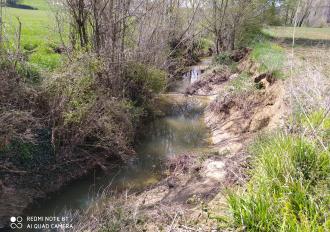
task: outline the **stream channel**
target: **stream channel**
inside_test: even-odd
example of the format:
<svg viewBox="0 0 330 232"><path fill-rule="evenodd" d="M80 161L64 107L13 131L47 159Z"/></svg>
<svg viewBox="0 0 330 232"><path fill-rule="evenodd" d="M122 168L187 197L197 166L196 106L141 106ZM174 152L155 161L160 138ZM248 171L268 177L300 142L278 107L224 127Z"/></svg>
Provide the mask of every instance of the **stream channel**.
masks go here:
<svg viewBox="0 0 330 232"><path fill-rule="evenodd" d="M34 204L31 208L26 211L26 215L33 216L58 216L63 215L65 211L81 209L88 207L104 188L110 185L110 189L119 191L126 189L141 190L147 186L158 182L161 178L163 167L163 161L171 155L209 150L209 132L204 123L203 116L203 110L207 102L206 98L191 96L185 96L182 94L185 88L199 79L201 75L210 63L210 58L205 58L197 65L190 67L190 71L186 73L180 81L176 82L169 92L160 96L161 99L169 104L163 117L159 117L145 126L142 138L140 138L135 147L137 155L124 165L114 165L106 171L96 171L85 177L77 180L71 183L60 191L51 195L46 199L40 200Z"/></svg>

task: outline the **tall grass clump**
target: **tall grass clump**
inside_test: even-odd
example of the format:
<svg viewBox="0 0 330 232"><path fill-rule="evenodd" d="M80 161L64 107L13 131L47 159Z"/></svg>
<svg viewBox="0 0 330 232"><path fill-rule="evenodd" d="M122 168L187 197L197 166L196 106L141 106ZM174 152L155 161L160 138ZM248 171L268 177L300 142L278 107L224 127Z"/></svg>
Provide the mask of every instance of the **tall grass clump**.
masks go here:
<svg viewBox="0 0 330 232"><path fill-rule="evenodd" d="M233 222L234 226L249 231L328 231L330 227L329 209L330 201L330 154L329 150L324 150L312 141L305 138L297 137L290 135L278 134L273 137L259 138L252 147L251 152L256 155L251 165L255 168L251 172L251 178L247 184L246 189L233 193L229 193L229 203L232 214Z"/></svg>
<svg viewBox="0 0 330 232"><path fill-rule="evenodd" d="M253 49L251 55L252 60L260 64L260 71L263 72L268 72L272 74L277 77L280 77L280 71L283 67L285 62L285 56L284 51L279 45L269 42L259 42L254 44Z"/></svg>

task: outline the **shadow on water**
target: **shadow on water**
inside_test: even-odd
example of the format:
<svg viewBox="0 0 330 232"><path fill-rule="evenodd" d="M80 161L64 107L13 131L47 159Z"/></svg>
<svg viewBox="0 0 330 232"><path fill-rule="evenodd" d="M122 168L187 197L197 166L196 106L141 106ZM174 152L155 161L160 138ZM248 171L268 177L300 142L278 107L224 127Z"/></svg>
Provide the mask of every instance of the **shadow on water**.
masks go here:
<svg viewBox="0 0 330 232"><path fill-rule="evenodd" d="M28 5L20 4L7 4L7 7L20 9L31 10L37 10L39 9Z"/></svg>

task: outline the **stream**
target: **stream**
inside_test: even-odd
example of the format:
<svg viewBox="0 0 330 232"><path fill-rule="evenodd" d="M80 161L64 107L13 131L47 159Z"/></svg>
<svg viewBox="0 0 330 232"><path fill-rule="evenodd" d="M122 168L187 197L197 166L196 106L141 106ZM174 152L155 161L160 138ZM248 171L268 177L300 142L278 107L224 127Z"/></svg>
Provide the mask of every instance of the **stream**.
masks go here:
<svg viewBox="0 0 330 232"><path fill-rule="evenodd" d="M187 97L181 94L186 87L199 79L201 75L210 63L210 59L207 58L202 60L199 64L191 67L189 71L184 75L182 80L176 82L169 93L160 96L170 103L165 112L165 116L158 118L146 125L143 131L143 135L136 144L135 148L137 155L124 165L115 164L105 171L95 171L86 177L79 179L71 183L60 191L51 195L46 199L40 200L34 204L31 208L26 211L26 215L39 216L56 216L64 214L68 210L76 210L88 207L104 188L110 185L110 189L119 191L125 189L140 190L150 185L158 182L162 176L163 162L169 156L182 153L203 151L209 148L209 132L204 123L203 116L203 110L206 105L206 101L193 96Z"/></svg>

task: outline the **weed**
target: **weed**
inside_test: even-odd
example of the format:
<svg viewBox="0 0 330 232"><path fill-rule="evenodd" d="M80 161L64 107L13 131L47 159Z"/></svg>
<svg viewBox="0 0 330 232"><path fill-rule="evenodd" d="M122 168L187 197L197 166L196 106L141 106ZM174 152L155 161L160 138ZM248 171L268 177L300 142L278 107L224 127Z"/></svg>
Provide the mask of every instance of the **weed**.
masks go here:
<svg viewBox="0 0 330 232"><path fill-rule="evenodd" d="M214 58L216 63L224 65L230 65L234 62L233 61L231 58L231 54L228 52L223 52L221 53Z"/></svg>
<svg viewBox="0 0 330 232"><path fill-rule="evenodd" d="M251 91L251 90L255 89L254 86L254 84L251 79L250 75L246 72L242 72L235 78L231 80L228 87L230 91L235 92Z"/></svg>
<svg viewBox="0 0 330 232"><path fill-rule="evenodd" d="M253 164L254 168L251 173L251 178L247 185L246 190L236 193L230 193L228 198L232 213L234 225L237 227L242 227L249 231L325 231L329 225L328 213L329 211L328 206L330 202L330 188L329 184L330 176L330 155L329 151L323 151L311 141L304 138L295 137L291 135L278 134L272 137L259 138L251 148L252 153L256 155Z"/></svg>

